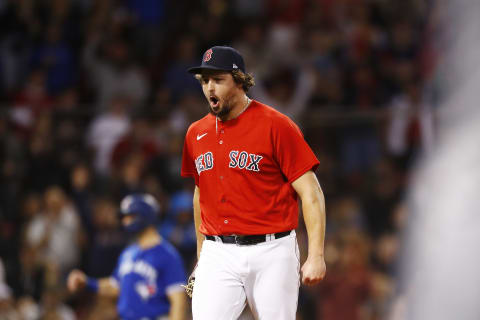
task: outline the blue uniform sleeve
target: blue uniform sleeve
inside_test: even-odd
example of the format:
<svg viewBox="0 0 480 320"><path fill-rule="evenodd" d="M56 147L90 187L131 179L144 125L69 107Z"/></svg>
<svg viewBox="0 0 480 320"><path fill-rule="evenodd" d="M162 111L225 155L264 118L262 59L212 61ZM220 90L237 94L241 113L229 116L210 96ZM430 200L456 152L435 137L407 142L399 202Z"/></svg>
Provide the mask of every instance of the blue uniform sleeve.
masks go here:
<svg viewBox="0 0 480 320"><path fill-rule="evenodd" d="M171 247L171 258L166 261L168 261L167 265L165 269L166 287L166 294L180 290L184 289L180 286L186 283L186 275L185 270L182 259L176 250Z"/></svg>

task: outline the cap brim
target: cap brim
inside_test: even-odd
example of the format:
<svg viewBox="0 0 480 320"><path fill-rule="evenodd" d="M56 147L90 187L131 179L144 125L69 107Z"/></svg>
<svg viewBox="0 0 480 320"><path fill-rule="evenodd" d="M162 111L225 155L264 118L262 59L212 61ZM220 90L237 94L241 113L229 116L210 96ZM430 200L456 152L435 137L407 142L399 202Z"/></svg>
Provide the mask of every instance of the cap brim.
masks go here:
<svg viewBox="0 0 480 320"><path fill-rule="evenodd" d="M188 69L187 71L190 73L194 74L198 74L202 73L203 70L208 70L227 71L231 71L234 69L228 69L211 66L199 66L197 67L193 67Z"/></svg>

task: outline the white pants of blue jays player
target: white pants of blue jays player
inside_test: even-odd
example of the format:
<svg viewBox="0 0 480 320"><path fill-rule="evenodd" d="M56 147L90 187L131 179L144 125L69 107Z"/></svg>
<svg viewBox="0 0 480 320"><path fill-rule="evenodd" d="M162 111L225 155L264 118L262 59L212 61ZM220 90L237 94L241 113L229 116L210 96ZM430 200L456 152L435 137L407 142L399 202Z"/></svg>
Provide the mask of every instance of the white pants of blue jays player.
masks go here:
<svg viewBox="0 0 480 320"><path fill-rule="evenodd" d="M195 274L195 283L192 300L193 320L237 320L242 313L242 319L248 318L243 311L247 304L247 302L255 319L266 320L294 320L296 316L300 279L299 272L300 268L299 251L295 233L293 230L289 236L252 245L225 244L221 242L209 240L204 241Z"/></svg>

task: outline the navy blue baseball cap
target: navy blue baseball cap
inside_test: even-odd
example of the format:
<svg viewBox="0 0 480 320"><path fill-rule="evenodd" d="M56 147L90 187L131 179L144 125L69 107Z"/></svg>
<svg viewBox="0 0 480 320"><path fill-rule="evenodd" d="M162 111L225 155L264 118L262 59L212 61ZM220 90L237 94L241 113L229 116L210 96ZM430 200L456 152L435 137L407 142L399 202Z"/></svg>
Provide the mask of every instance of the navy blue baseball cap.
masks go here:
<svg viewBox="0 0 480 320"><path fill-rule="evenodd" d="M135 216L133 222L125 227L126 231L134 233L138 232L144 229L148 226L153 225L156 223L158 217L157 217L160 212L160 206L156 200L152 195L148 194L132 194L127 196L120 202L120 212L122 216L131 215Z"/></svg>
<svg viewBox="0 0 480 320"><path fill-rule="evenodd" d="M204 53L201 65L196 67L189 68L188 71L190 73L197 74L201 73L205 69L213 70L232 71L238 69L245 73L245 67L244 60L242 56L236 49L226 46L216 46L209 49Z"/></svg>

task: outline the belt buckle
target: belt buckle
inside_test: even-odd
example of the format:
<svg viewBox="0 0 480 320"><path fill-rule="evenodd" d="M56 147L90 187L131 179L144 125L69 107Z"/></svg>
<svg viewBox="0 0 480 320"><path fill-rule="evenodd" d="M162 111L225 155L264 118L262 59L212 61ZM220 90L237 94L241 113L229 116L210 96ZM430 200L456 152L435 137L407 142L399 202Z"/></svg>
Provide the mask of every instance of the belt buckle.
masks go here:
<svg viewBox="0 0 480 320"><path fill-rule="evenodd" d="M253 245L259 243L263 241L257 241L259 240L253 237L254 236L238 235L240 236L235 236L235 243L238 245Z"/></svg>
<svg viewBox="0 0 480 320"><path fill-rule="evenodd" d="M234 241L236 245L242 245L241 240L240 242L241 236L235 235L234 236Z"/></svg>
<svg viewBox="0 0 480 320"><path fill-rule="evenodd" d="M234 236L235 244L238 245L249 245L254 244L256 243L252 240L250 240L246 237L248 236L240 235L236 235Z"/></svg>

